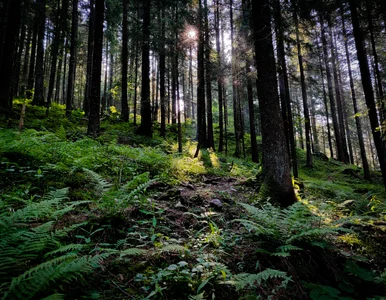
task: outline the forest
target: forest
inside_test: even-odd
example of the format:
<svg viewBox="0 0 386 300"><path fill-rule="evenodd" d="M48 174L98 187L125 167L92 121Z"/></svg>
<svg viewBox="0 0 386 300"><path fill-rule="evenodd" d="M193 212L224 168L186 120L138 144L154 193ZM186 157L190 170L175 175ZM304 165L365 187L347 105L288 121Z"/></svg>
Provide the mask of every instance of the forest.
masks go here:
<svg viewBox="0 0 386 300"><path fill-rule="evenodd" d="M0 299L247 299L386 299L386 48L386 2L381 0L0 0Z"/></svg>

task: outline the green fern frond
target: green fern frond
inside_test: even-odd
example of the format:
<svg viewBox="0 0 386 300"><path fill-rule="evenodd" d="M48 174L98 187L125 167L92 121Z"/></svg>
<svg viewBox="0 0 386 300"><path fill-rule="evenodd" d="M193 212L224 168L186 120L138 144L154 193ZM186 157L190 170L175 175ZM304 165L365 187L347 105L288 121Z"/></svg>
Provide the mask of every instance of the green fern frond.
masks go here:
<svg viewBox="0 0 386 300"><path fill-rule="evenodd" d="M84 244L68 244L70 245L66 245L45 254L45 257L48 257L63 253L72 252L78 252L88 246Z"/></svg>
<svg viewBox="0 0 386 300"><path fill-rule="evenodd" d="M257 285L261 285L263 281L264 282L271 279L277 279L279 278L285 280L290 280L290 277L287 276L286 272L281 271L273 269L267 269L257 274L243 273L237 274L232 277L232 280L224 282L227 284L230 284L235 286L237 291L238 291L247 287L254 287L257 283Z"/></svg>
<svg viewBox="0 0 386 300"><path fill-rule="evenodd" d="M73 253L69 253L38 265L12 280L8 293L11 299L15 295L19 298L32 298L37 292L42 291L53 282L64 282L68 283L82 277L83 274L91 272L95 268L99 267L102 260L108 256L108 254L104 254L93 256L83 256L79 257Z"/></svg>
<svg viewBox="0 0 386 300"><path fill-rule="evenodd" d="M175 244L173 245L167 245L159 249L159 250L161 253L174 252L185 252L186 248L185 247L180 245Z"/></svg>
<svg viewBox="0 0 386 300"><path fill-rule="evenodd" d="M134 256L143 255L147 253L147 251L143 249L135 248L130 248L119 252L120 254L120 258L127 256Z"/></svg>
<svg viewBox="0 0 386 300"><path fill-rule="evenodd" d="M110 183L100 175L97 173L93 171L86 168L81 169L86 173L89 179L94 183L96 188L101 194L105 193L110 190L110 189L112 186L112 184Z"/></svg>

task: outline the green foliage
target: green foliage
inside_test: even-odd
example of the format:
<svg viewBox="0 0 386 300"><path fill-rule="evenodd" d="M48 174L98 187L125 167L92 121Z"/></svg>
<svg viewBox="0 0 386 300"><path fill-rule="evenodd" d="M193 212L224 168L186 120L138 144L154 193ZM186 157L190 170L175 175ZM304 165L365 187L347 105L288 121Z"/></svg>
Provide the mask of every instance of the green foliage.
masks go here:
<svg viewBox="0 0 386 300"><path fill-rule="evenodd" d="M314 214L307 205L301 202L297 202L284 210L269 203L265 204L260 208L244 203L238 203L247 211L248 219L236 219L235 222L240 222L248 231L254 235L267 240L268 244L268 249L262 251L267 251L275 256L288 256L291 251L301 250L303 245L315 246L323 248L329 246L326 242L327 238L340 233L350 231L345 229L334 223L324 224L322 218Z"/></svg>
<svg viewBox="0 0 386 300"><path fill-rule="evenodd" d="M231 280L225 282L235 286L237 291L246 288L256 288L256 285L260 286L264 282L275 279L282 279L282 287L285 287L291 279L286 273L278 270L270 269L266 269L256 274L244 273L233 275Z"/></svg>
<svg viewBox="0 0 386 300"><path fill-rule="evenodd" d="M55 228L55 222L66 214L72 211L79 205L87 203L87 201L67 202L68 188L50 192L38 202L25 201L25 207L15 210L1 199L0 204L2 211L0 215L0 233L1 237L0 244L0 292L4 295L4 299L29 299L37 295L47 294L56 290L58 284L68 283L74 280L78 280L82 275L90 272L98 266L109 254L88 255L89 246L76 244L62 244L65 237L85 223L77 223L61 229ZM50 297L61 297L58 293Z"/></svg>

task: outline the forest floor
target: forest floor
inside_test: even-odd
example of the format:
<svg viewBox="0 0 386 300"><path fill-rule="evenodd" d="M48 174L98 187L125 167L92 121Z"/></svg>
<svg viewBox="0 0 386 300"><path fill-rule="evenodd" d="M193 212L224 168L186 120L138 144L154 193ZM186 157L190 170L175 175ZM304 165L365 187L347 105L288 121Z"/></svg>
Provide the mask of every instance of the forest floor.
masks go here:
<svg viewBox="0 0 386 300"><path fill-rule="evenodd" d="M81 112L76 111L70 120L65 119L63 107L55 105L46 117L45 109L27 105L23 131L18 131L19 117L0 120L0 296L5 299L339 299L386 299L386 197L379 172L372 172L372 181L363 181L360 167L342 164L321 154L315 155L313 169L305 168L305 152L298 148L299 178L293 182L300 201L285 210L258 196L260 164L207 150L201 151L198 158L193 158L196 144L188 139L184 141L183 153L177 152L175 127L169 126L166 141L156 135L151 139L136 136L134 124L120 122L117 115L106 116L102 124L101 136L95 140L85 137L86 123ZM192 125L184 127L184 136L189 136ZM15 111L19 112L20 104L16 101Z"/></svg>

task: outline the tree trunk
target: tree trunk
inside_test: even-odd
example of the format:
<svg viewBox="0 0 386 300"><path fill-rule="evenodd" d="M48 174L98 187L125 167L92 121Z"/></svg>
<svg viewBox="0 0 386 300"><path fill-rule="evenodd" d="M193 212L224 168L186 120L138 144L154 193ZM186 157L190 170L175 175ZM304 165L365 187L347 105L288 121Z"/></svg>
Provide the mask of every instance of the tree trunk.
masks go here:
<svg viewBox="0 0 386 300"><path fill-rule="evenodd" d="M54 37L51 50L51 58L52 56L50 75L49 86L47 98L47 108L51 105L54 89L56 75L57 61L59 49L59 45L61 40L61 31L60 12L61 14L60 5L60 1L58 0L57 15L56 14L55 26L55 30ZM62 17L66 14L62 13ZM61 8L65 10L68 8Z"/></svg>
<svg viewBox="0 0 386 300"><path fill-rule="evenodd" d="M165 6L163 2L161 0L161 30L160 53L160 60L159 64L160 74L160 94L161 116L160 135L165 138L166 136L166 100L165 95L166 97L165 88L165 66L166 62L165 51Z"/></svg>
<svg viewBox="0 0 386 300"><path fill-rule="evenodd" d="M362 124L361 119L358 113L359 113L355 90L353 78L352 74L350 57L347 39L346 27L345 26L343 7L341 5L340 9L341 13L342 26L343 36L345 48L346 60L348 68L348 72L350 83L351 95L353 104L355 120L356 124L358 141L359 143L361 160L364 173L364 179L370 180L371 176L370 175L370 171L365 148L363 136Z"/></svg>
<svg viewBox="0 0 386 300"><path fill-rule="evenodd" d="M70 56L69 64L68 81L67 95L66 104L66 116L69 117L71 116L71 112L73 108L74 98L74 89L76 70L77 57L78 23L78 0L73 0L72 5L72 18L71 33Z"/></svg>
<svg viewBox="0 0 386 300"><path fill-rule="evenodd" d="M38 20L38 15L36 11L35 15L33 23L34 23L33 28L32 40L31 47L31 52L29 68L27 85L26 98L31 99L33 95L32 91L34 86L35 67L36 57L36 46L37 42L38 26L39 21Z"/></svg>
<svg viewBox="0 0 386 300"><path fill-rule="evenodd" d="M205 101L205 81L204 58L204 30L202 22L203 13L202 8L201 0L199 0L198 25L198 36L199 38L198 43L197 66L197 130L198 148L207 148L206 122ZM198 151L195 153L198 154Z"/></svg>
<svg viewBox="0 0 386 300"><path fill-rule="evenodd" d="M357 53L362 80L362 84L365 96L366 103L368 111L372 133L378 156L380 166L382 174L385 187L386 189L386 159L385 154L386 154L384 142L382 139L377 116L376 104L375 102L368 63L365 51L364 42L363 36L360 28L355 0L349 0L350 5L351 17L354 31L354 35Z"/></svg>
<svg viewBox="0 0 386 300"><path fill-rule="evenodd" d="M207 107L206 106L207 114L207 136L208 148L215 150L214 139L213 124L212 101L212 86L211 88L212 80L212 67L210 55L211 49L210 44L209 23L208 16L209 12L207 2L207 0L204 0L204 20L205 40L204 44L205 54L205 65L206 97L207 103L206 101Z"/></svg>
<svg viewBox="0 0 386 300"><path fill-rule="evenodd" d="M294 12L293 17L294 17L296 34L296 38L298 58L300 73L301 86L303 102L303 109L305 126L306 142L306 157L307 155L306 163L306 167L312 168L313 164L312 162L311 139L311 125L309 113L307 94L307 88L305 78L302 53L300 41L299 31L298 18L296 12Z"/></svg>
<svg viewBox="0 0 386 300"><path fill-rule="evenodd" d="M7 116L12 108L12 100L13 96L12 94L13 66L15 58L15 54L17 45L16 43L21 19L21 0L8 0L8 12L4 37L3 36L4 42L0 47L2 50L2 55L0 58L0 70L1 68L0 77L0 113L4 113Z"/></svg>
<svg viewBox="0 0 386 300"><path fill-rule="evenodd" d="M219 121L219 146L218 151L222 153L224 146L224 122L223 101L224 103L223 94L223 87L222 64L222 59L220 41L220 12L219 10L220 6L220 0L215 0L215 30L216 40L217 62L218 71L217 75L218 97Z"/></svg>
<svg viewBox="0 0 386 300"><path fill-rule="evenodd" d="M246 64L247 88L247 96L248 100L250 131L252 161L258 163L259 163L259 159L257 143L256 136L255 120L255 116L253 98L253 88L252 81L250 73L251 73L251 65L249 61L248 60Z"/></svg>
<svg viewBox="0 0 386 300"><path fill-rule="evenodd" d="M149 56L150 52L150 18L151 0L143 0L143 28L142 35L143 33L142 50L142 74L141 97L141 124L136 133L143 135L151 137L152 135L152 127L150 95L150 82L149 78L150 66Z"/></svg>
<svg viewBox="0 0 386 300"><path fill-rule="evenodd" d="M128 19L127 21L128 13L128 4L127 0L122 0L123 9L122 32L122 53L121 57L122 79L121 102L122 117L123 121L127 122L129 118L127 92L128 94L128 77L127 79L128 73Z"/></svg>
<svg viewBox="0 0 386 300"><path fill-rule="evenodd" d="M90 92L92 72L93 67L92 65L93 61L94 37L94 27L95 19L94 6L95 0L90 0L90 5L89 3L90 10L88 26L88 34L87 55L87 59L86 80L84 100L83 108L84 106L85 115L88 116L89 114L89 110L90 102L89 104Z"/></svg>
<svg viewBox="0 0 386 300"><path fill-rule="evenodd" d="M291 106L291 102L288 78L287 68L285 54L284 37L281 12L280 1L276 0L275 14L275 18L277 34L277 54L279 66L278 68L279 76L279 85L283 119L286 136L287 144L289 144L289 153L291 160L291 164L293 172L293 176L298 179L298 171L294 127Z"/></svg>
<svg viewBox="0 0 386 300"><path fill-rule="evenodd" d="M264 197L269 196L283 206L289 206L295 202L295 197L290 174L290 166L288 154L286 150L286 145L283 121L281 117L277 84L275 60L272 39L269 0L262 1L252 1L253 25L255 48L255 54L264 53L264 55L256 55L256 67L258 74L258 94L261 117L262 136L263 142L262 148L263 162L263 183L260 189L260 195Z"/></svg>
<svg viewBox="0 0 386 300"><path fill-rule="evenodd" d="M239 117L240 116L238 107L237 98L238 81L237 74L237 70L236 66L238 65L236 54L234 47L234 27L233 22L234 24L233 17L233 0L230 0L230 20L231 42L231 48L232 70L232 97L234 121L235 141L235 151L234 155L239 158L241 154L241 131L240 124L241 126L241 121Z"/></svg>
<svg viewBox="0 0 386 300"><path fill-rule="evenodd" d="M36 105L44 105L44 45L45 32L46 10L46 0L37 0L38 18L38 31L37 54L36 61L35 78L35 82L33 104Z"/></svg>
<svg viewBox="0 0 386 300"><path fill-rule="evenodd" d="M15 95L20 96L19 90L20 76L21 66L22 54L24 50L25 39L26 33L26 21L27 17L26 10L27 9L26 4L25 5L22 9L23 9L21 20L21 31L18 44L19 44L16 54L15 62L14 67L13 82L14 84L13 89L13 93L11 94Z"/></svg>
<svg viewBox="0 0 386 300"><path fill-rule="evenodd" d="M343 113L343 100L344 102L343 96L340 92L340 86L338 76L338 62L335 48L333 40L332 28L331 21L330 17L328 17L328 26L330 38L331 60L333 75L335 91L338 118L339 130L339 136L340 142L342 147L343 155L339 160L345 163L349 163L349 160L346 140L345 135L346 137L346 131Z"/></svg>
<svg viewBox="0 0 386 300"><path fill-rule="evenodd" d="M92 71L92 76L90 90L90 107L88 127L88 135L92 137L96 137L99 135L100 125L100 102L101 72L103 45L103 34L104 12L104 0L95 0L95 12L94 37Z"/></svg>
<svg viewBox="0 0 386 300"><path fill-rule="evenodd" d="M20 95L24 97L26 96L26 92L28 80L28 73L29 61L31 42L33 31L33 29L32 28L28 28L28 32L24 57L23 67L22 74L23 75L22 82L20 90Z"/></svg>
<svg viewBox="0 0 386 300"><path fill-rule="evenodd" d="M370 35L370 40L373 58L374 59L375 79L377 88L379 95L380 112L381 118L381 122L385 121L386 117L386 106L384 103L384 94L382 82L381 74L379 66L379 61L375 43L374 33L374 29L373 20L371 12L371 6L369 1L365 1L366 5L367 19L368 23L368 27ZM386 14L386 12L383 13Z"/></svg>
<svg viewBox="0 0 386 300"><path fill-rule="evenodd" d="M322 46L323 50L325 67L328 86L328 93L330 102L331 116L332 116L334 132L337 150L338 160L344 162L345 160L344 149L343 149L341 133L339 126L337 115L337 111L334 98L333 85L331 71L328 61L327 41L326 38L323 18L321 15L320 19Z"/></svg>

